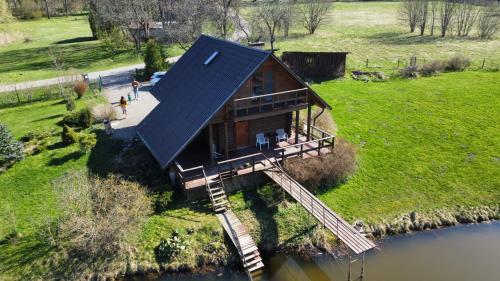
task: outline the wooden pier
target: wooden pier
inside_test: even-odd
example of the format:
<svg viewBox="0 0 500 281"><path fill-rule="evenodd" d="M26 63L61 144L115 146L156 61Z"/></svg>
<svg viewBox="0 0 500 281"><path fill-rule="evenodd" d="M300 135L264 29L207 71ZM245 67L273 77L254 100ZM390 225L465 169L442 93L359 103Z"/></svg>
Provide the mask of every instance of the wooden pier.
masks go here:
<svg viewBox="0 0 500 281"><path fill-rule="evenodd" d="M328 229L339 239L351 249L355 254L361 254L376 247L374 243L359 232L350 225L318 199L304 187L292 178L276 164L272 163L272 167L264 171L265 174L280 186L298 202L323 225Z"/></svg>

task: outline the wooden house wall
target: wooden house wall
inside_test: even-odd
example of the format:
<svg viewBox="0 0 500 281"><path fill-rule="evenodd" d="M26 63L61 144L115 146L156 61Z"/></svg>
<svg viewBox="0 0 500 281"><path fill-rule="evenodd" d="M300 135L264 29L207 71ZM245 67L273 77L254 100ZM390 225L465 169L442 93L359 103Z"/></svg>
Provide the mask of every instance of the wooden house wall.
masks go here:
<svg viewBox="0 0 500 281"><path fill-rule="evenodd" d="M249 120L249 131L250 145L255 145L256 139L256 133L272 134L278 129L284 129L290 135L291 119L291 113L284 113L286 114L277 115L269 117L258 119ZM275 140L271 140L270 139L271 143Z"/></svg>

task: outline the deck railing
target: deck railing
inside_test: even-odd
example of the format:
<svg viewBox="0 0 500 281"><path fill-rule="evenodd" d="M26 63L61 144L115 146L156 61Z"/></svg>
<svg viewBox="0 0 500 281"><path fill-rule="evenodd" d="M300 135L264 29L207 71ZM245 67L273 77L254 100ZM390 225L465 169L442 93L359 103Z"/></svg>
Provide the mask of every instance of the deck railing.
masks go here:
<svg viewBox="0 0 500 281"><path fill-rule="evenodd" d="M302 88L300 89L292 90L262 95L255 96L236 99L233 102L234 117L238 117L267 112L289 108L293 108L307 105L308 101L308 88Z"/></svg>
<svg viewBox="0 0 500 281"><path fill-rule="evenodd" d="M251 162L249 162L252 168L252 172L255 172L255 166L260 163L261 165L262 161L262 156L263 154L259 152L254 154L244 156L217 162L217 167L219 175L226 172L230 172L229 173L230 178L236 174L237 163L241 163L245 160L249 160Z"/></svg>
<svg viewBox="0 0 500 281"><path fill-rule="evenodd" d="M292 157L298 156L303 157L304 153L315 151L320 155L323 148L329 148L332 153L333 151L335 139L335 136L317 127L310 125L310 140L308 141L295 144L288 145L283 147L275 148L274 152L276 159L283 161L287 158ZM303 131L296 128L296 133L299 133ZM302 135L307 135L308 132L303 132ZM296 150L291 150L291 148L296 148ZM307 124L306 126L306 131L307 131Z"/></svg>
<svg viewBox="0 0 500 281"><path fill-rule="evenodd" d="M203 165L198 166L186 169L184 169L176 160L174 163L174 169L177 177L180 182L185 189L186 185L186 181L187 182L191 180L198 179L204 177L206 181L207 180L204 169Z"/></svg>

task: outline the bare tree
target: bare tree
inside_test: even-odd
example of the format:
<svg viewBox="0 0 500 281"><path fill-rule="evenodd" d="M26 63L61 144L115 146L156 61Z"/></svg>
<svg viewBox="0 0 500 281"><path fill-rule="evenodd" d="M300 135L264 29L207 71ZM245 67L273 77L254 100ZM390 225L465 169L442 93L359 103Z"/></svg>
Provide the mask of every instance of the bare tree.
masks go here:
<svg viewBox="0 0 500 281"><path fill-rule="evenodd" d="M46 11L46 15L49 20L51 16L50 17L50 12L48 0L44 0L44 4Z"/></svg>
<svg viewBox="0 0 500 281"><path fill-rule="evenodd" d="M406 23L407 23L410 28L410 32L412 33L416 30L417 24L419 20L419 2L415 0L406 0L401 3L401 4L399 12L400 14L401 20Z"/></svg>
<svg viewBox="0 0 500 281"><path fill-rule="evenodd" d="M230 31L234 27L233 18L234 18L233 14L237 11L239 11L240 0L212 0L210 4L209 15L211 21L215 27L219 36L224 39L227 39Z"/></svg>
<svg viewBox="0 0 500 281"><path fill-rule="evenodd" d="M418 3L418 13L417 11L418 19L418 27L420 31L420 36L424 35L427 24L429 13L429 1L427 0L419 0Z"/></svg>
<svg viewBox="0 0 500 281"><path fill-rule="evenodd" d="M478 36L484 39L488 39L492 38L499 29L500 21L500 10L497 6L496 8L494 3L485 6L480 9L477 21Z"/></svg>
<svg viewBox="0 0 500 281"><path fill-rule="evenodd" d="M274 51L274 44L276 40L276 33L281 26L283 19L286 15L286 9L284 9L282 0L273 0L269 1L264 1L260 3L255 12L254 16L257 21L263 25L268 34L271 47L271 50Z"/></svg>
<svg viewBox="0 0 500 281"><path fill-rule="evenodd" d="M435 1L431 1L430 6L430 36L433 36L434 34L435 26L438 12L438 8L439 2Z"/></svg>
<svg viewBox="0 0 500 281"><path fill-rule="evenodd" d="M305 1L300 10L300 13L302 17L302 22L304 27L308 30L309 34L314 34L314 33L320 25L324 19L328 11L332 5L332 1L328 0L305 0Z"/></svg>
<svg viewBox="0 0 500 281"><path fill-rule="evenodd" d="M457 7L456 12L456 31L458 36L467 36L475 23L479 15L479 6L471 0L461 0Z"/></svg>
<svg viewBox="0 0 500 281"><path fill-rule="evenodd" d="M281 25L283 29L283 35L284 37L288 37L290 28L292 25L295 17L294 8L291 2L289 1L284 1L283 5L284 11L284 16Z"/></svg>
<svg viewBox="0 0 500 281"><path fill-rule="evenodd" d="M208 6L206 0L183 0L181 1L176 1L173 6L172 15L174 22L168 28L164 30L169 40L175 42L183 49L187 50L194 41L202 34L203 24L206 21L208 13Z"/></svg>
<svg viewBox="0 0 500 281"><path fill-rule="evenodd" d="M450 27L455 15L456 11L456 2L453 0L441 0L440 2L439 13L440 19L441 37L445 37L447 32Z"/></svg>

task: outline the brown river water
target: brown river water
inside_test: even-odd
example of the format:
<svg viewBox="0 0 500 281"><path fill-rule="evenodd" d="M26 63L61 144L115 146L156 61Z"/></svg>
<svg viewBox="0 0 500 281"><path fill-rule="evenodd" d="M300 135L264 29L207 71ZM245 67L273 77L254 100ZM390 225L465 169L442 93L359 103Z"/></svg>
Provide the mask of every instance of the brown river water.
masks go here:
<svg viewBox="0 0 500 281"><path fill-rule="evenodd" d="M379 243L380 249L367 253L365 261L365 274L364 281L487 281L500 281L500 222L462 226L432 231L423 232L402 236L387 239ZM264 260L266 266L260 281L326 281L347 280L347 272L348 268L346 259L340 261L328 255L323 254L307 260L297 257L277 254ZM209 274L198 275L186 274L166 275L154 278L139 277L132 280L140 281L167 281L171 280L182 281L192 281L196 280L211 281L248 280L244 273L225 270ZM356 280L360 273L360 262L355 262L352 267L352 280Z"/></svg>

